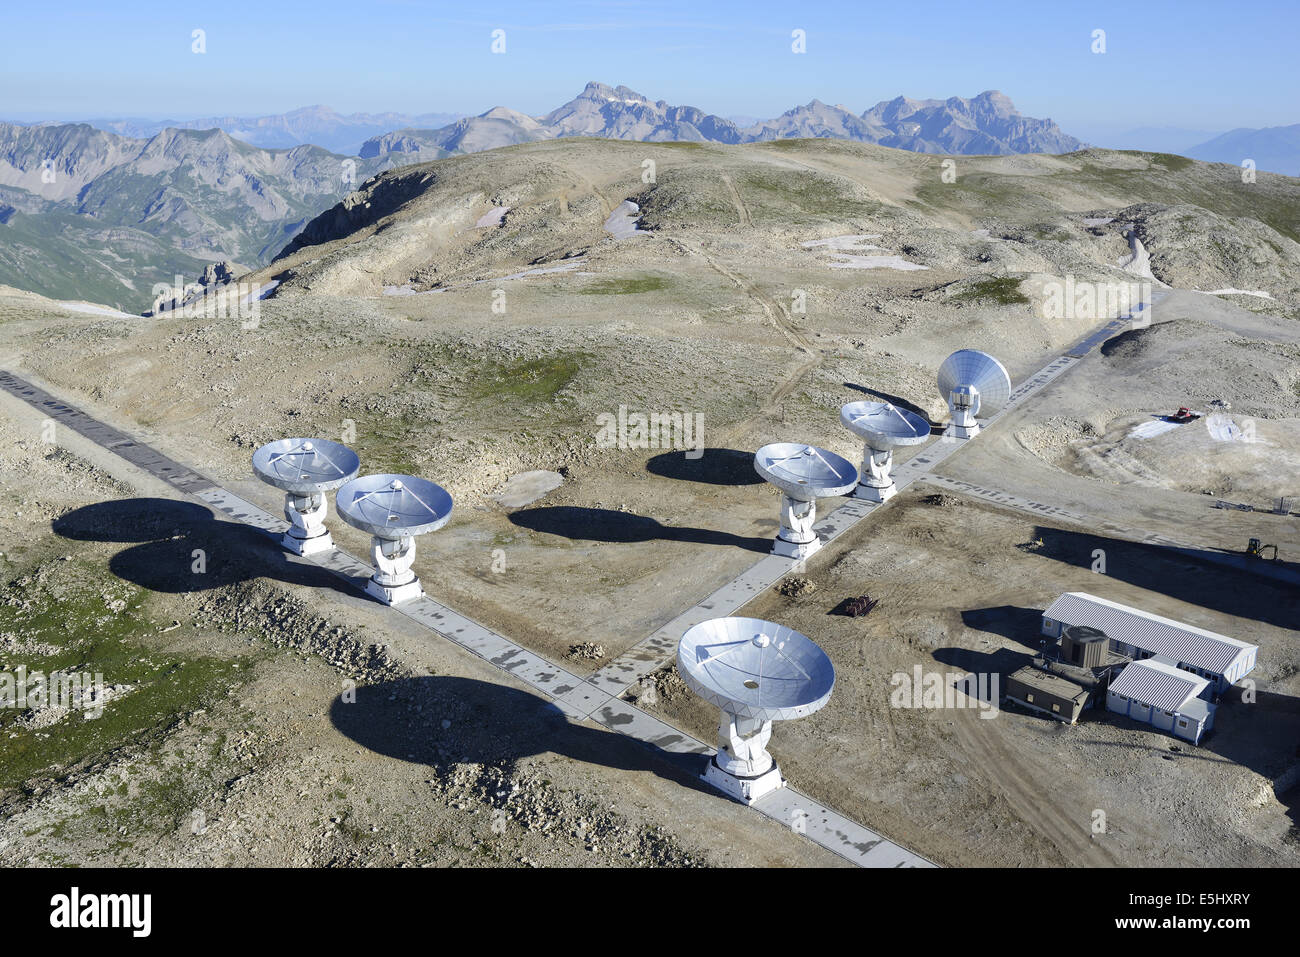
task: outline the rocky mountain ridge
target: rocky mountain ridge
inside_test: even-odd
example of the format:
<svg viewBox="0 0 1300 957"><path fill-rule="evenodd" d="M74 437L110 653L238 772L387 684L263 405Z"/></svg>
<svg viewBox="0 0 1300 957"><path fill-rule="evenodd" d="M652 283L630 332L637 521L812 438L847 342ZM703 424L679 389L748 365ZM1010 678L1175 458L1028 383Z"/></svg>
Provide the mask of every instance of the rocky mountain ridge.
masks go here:
<svg viewBox="0 0 1300 957"><path fill-rule="evenodd" d="M372 157L393 153L416 154L421 162L454 152L471 152L524 142L569 136L585 136L656 142L679 141L733 144L791 138L830 138L854 140L921 152L969 154L1064 153L1081 149L1085 143L1064 133L1054 122L1020 115L1009 98L996 91L987 91L969 99L915 100L903 97L879 103L858 116L842 106L830 106L815 99L780 116L742 128L731 120L688 106L676 106L649 98L625 86L613 87L593 81L575 99L544 115L533 118L501 106L437 130L403 129L367 140L360 155Z"/></svg>

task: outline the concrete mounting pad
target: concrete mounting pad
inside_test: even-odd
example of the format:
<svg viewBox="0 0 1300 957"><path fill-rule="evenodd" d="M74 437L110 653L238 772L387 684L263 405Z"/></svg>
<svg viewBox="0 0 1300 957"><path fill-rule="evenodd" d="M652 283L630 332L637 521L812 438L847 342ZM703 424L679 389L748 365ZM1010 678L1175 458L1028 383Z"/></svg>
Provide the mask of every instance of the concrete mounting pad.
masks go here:
<svg viewBox="0 0 1300 957"><path fill-rule="evenodd" d="M772 554L797 560L802 560L810 557L822 548L823 544L820 538L814 537L811 542L803 543L790 542L778 536L774 541Z"/></svg>
<svg viewBox="0 0 1300 957"><path fill-rule="evenodd" d="M304 539L293 536L290 532L286 532L281 538L281 543L285 549L303 557L319 554L331 550L335 547L330 532Z"/></svg>

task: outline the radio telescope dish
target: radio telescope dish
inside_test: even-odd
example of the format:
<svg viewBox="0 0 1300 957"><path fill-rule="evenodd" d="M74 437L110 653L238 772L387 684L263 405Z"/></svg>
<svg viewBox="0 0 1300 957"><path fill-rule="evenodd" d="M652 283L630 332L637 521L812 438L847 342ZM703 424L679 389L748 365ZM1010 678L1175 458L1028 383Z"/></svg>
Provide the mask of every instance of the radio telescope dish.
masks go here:
<svg viewBox="0 0 1300 957"><path fill-rule="evenodd" d="M846 494L857 486L858 470L846 459L823 449L799 443L774 443L759 449L755 456L755 468L759 475L782 491L781 527L773 548L774 554L801 559L813 554L822 545L813 528L817 498Z"/></svg>
<svg viewBox="0 0 1300 957"><path fill-rule="evenodd" d="M912 412L900 409L888 402L858 401L841 407L841 420L845 427L864 439L864 453L861 471L862 481L854 492L855 497L882 503L897 491L892 476L893 448L921 444L928 440L931 428L926 420Z"/></svg>
<svg viewBox="0 0 1300 957"><path fill-rule="evenodd" d="M252 457L252 468L263 481L283 490L302 494L336 489L356 475L360 464L358 454L344 445L323 439L290 438L271 442L258 449Z"/></svg>
<svg viewBox="0 0 1300 957"><path fill-rule="evenodd" d="M975 350L964 349L951 354L940 367L938 374L938 386L940 394L948 403L953 422L952 431L957 437L968 438L978 433L980 426L977 420L990 418L1005 406L1011 395L1011 381L1005 367L991 355Z"/></svg>
<svg viewBox="0 0 1300 957"><path fill-rule="evenodd" d="M678 671L691 689L721 710L719 746L703 776L706 781L748 804L786 784L766 747L773 721L796 719L815 712L828 703L835 681L833 664L823 650L803 634L776 623L753 618L731 617L703 621L687 630L678 644Z"/></svg>
<svg viewBox="0 0 1300 957"><path fill-rule="evenodd" d="M758 474L791 497L801 501L813 501L817 498L844 494L853 488L857 477L856 468L844 458L828 451L800 443L775 443L762 447L755 455L755 467Z"/></svg>
<svg viewBox="0 0 1300 957"><path fill-rule="evenodd" d="M336 493L336 504L341 517L350 525L372 534L371 555L376 569L367 586L367 592L388 605L421 597L424 591L411 567L415 556L415 537L442 528L450 519L453 507L451 496L438 485L415 476L392 474L362 476L347 483Z"/></svg>
<svg viewBox="0 0 1300 957"><path fill-rule="evenodd" d="M252 469L261 480L286 492L284 514L291 525L281 540L286 548L300 555L316 554L334 548L332 538L324 523L328 510L328 502L324 493L337 488L355 476L359 468L359 457L352 449L327 439L289 438L271 442L255 450L252 459Z"/></svg>
<svg viewBox="0 0 1300 957"><path fill-rule="evenodd" d="M338 510L348 524L379 537L391 540L417 536L440 529L449 521L453 506L451 496L443 488L427 480L407 475L391 474L377 474L355 479L339 491L336 497Z"/></svg>

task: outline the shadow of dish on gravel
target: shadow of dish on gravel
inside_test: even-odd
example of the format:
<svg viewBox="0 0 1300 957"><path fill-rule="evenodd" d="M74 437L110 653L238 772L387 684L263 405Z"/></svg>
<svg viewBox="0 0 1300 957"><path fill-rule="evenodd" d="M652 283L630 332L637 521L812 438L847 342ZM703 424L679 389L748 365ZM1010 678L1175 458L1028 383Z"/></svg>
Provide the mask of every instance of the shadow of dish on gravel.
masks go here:
<svg viewBox="0 0 1300 957"><path fill-rule="evenodd" d="M553 702L530 692L479 680L453 676L424 676L385 682L356 688L354 702L340 695L330 705L330 719L336 729L357 744L386 757L424 764L443 774L457 764L476 763L511 769L523 758L550 753L587 763L630 772L647 772L701 792L716 794L698 779L707 759L699 754L678 754L615 732L570 722ZM447 728L442 725L447 715L455 716Z"/></svg>
<svg viewBox="0 0 1300 957"><path fill-rule="evenodd" d="M1009 605L963 610L961 616L964 626L970 629L1000 635L1036 652L1044 646L1045 638L1041 632L1042 610Z"/></svg>
<svg viewBox="0 0 1300 957"><path fill-rule="evenodd" d="M157 593L197 593L263 577L281 582L350 593L340 578L306 561L292 562L273 536L248 525L217 519L209 508L195 503L144 497L101 502L69 511L51 522L52 531L65 539L129 544L109 560L109 570L119 578Z"/></svg>
<svg viewBox="0 0 1300 957"><path fill-rule="evenodd" d="M654 475L675 480L722 486L737 486L758 485L764 482L754 468L754 453L724 448L706 448L698 458L692 458L693 452L675 451L667 452L651 457L646 464L646 470Z"/></svg>
<svg viewBox="0 0 1300 957"><path fill-rule="evenodd" d="M622 544L651 542L658 540L735 547L762 553L771 552L771 539L742 536L710 529L664 525L654 518L610 509L572 506L546 506L512 512L508 517L512 524L532 531L556 535L570 539Z"/></svg>

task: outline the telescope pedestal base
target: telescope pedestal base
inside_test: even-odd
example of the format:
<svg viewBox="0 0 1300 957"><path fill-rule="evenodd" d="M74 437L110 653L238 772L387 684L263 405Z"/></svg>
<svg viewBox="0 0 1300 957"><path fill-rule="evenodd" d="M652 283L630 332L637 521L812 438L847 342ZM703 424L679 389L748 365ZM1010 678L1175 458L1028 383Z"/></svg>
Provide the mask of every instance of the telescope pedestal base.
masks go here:
<svg viewBox="0 0 1300 957"><path fill-rule="evenodd" d="M424 594L419 578L414 578L409 582L399 585L382 585L372 577L367 583L366 590L367 594L388 605L393 605L421 598Z"/></svg>
<svg viewBox="0 0 1300 957"><path fill-rule="evenodd" d="M418 577L412 569L416 552L414 536L405 536L399 539L388 539L372 536L371 555L375 572L366 585L366 592L385 604L392 605L420 598L424 593Z"/></svg>
<svg viewBox="0 0 1300 957"><path fill-rule="evenodd" d="M291 527L281 537L282 546L288 551L301 556L309 556L334 549L331 534L325 526L325 520L328 514L328 501L323 491L303 494L285 492L284 514Z"/></svg>
<svg viewBox="0 0 1300 957"><path fill-rule="evenodd" d="M950 425L946 432L946 434L952 437L962 439L968 439L973 437L980 432L980 425L977 423L970 426Z"/></svg>
<svg viewBox="0 0 1300 957"><path fill-rule="evenodd" d="M332 550L336 547L329 532L309 538L297 538L287 531L281 538L281 545L287 550L301 556L309 556Z"/></svg>
<svg viewBox="0 0 1300 957"><path fill-rule="evenodd" d="M879 488L865 484L859 484L851 497L866 501L882 503L893 497L897 491L896 487L892 482L887 486Z"/></svg>
<svg viewBox="0 0 1300 957"><path fill-rule="evenodd" d="M763 797L786 786L786 782L775 763L771 767L768 771L753 777L744 777L731 774L721 769L716 762L716 758L710 758L709 764L701 778L717 789L743 803L751 805Z"/></svg>
<svg viewBox="0 0 1300 957"><path fill-rule="evenodd" d="M808 543L794 543L778 537L774 542L772 554L797 559L803 559L809 557L820 549L823 543L818 536Z"/></svg>

